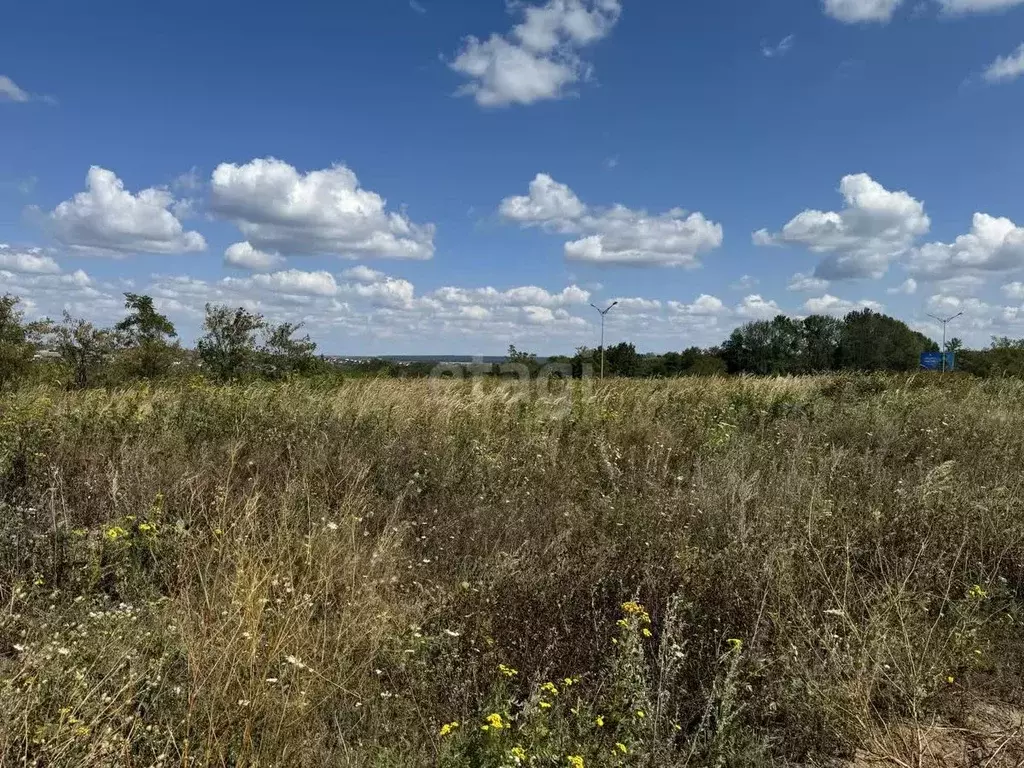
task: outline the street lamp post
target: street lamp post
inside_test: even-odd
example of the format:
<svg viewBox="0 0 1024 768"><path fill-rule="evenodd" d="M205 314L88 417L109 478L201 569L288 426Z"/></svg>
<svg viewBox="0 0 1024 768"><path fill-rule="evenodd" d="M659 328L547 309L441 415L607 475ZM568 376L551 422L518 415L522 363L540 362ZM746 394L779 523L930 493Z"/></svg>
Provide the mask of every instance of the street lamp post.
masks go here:
<svg viewBox="0 0 1024 768"><path fill-rule="evenodd" d="M946 346L947 326L949 322L956 319L965 313L960 312L955 315L948 318L943 318L929 314L927 315L942 324L943 333L942 336L942 346L941 350L942 356L942 373L946 373L946 355L947 353Z"/></svg>
<svg viewBox="0 0 1024 768"><path fill-rule="evenodd" d="M601 354L600 377L603 381L604 375L605 347L605 319L607 315L618 303L618 300L609 305L606 309L602 310L594 304L590 304L594 309L598 311L601 316Z"/></svg>

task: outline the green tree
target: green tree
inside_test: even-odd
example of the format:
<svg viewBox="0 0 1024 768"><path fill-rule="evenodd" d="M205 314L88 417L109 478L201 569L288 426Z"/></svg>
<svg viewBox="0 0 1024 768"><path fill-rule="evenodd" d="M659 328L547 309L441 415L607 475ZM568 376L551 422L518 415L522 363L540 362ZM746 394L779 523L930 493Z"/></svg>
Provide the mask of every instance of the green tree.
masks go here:
<svg viewBox="0 0 1024 768"><path fill-rule="evenodd" d="M938 351L938 345L923 335L911 329L904 323L891 317L865 309L849 313L844 319L837 354L839 365L847 369L871 371L903 371L918 370L920 354L926 351Z"/></svg>
<svg viewBox="0 0 1024 768"><path fill-rule="evenodd" d="M803 332L799 323L783 315L778 315L774 319L750 322L734 330L727 341L723 344L722 355L729 371L734 373L783 374L799 372L803 342Z"/></svg>
<svg viewBox="0 0 1024 768"><path fill-rule="evenodd" d="M638 374L640 366L640 358L633 344L622 342L605 350L605 371L607 375L626 377L631 377Z"/></svg>
<svg viewBox="0 0 1024 768"><path fill-rule="evenodd" d="M822 315L811 315L801 320L802 346L800 370L806 373L814 373L830 371L835 369L837 362L836 358L844 322L834 317Z"/></svg>
<svg viewBox="0 0 1024 768"><path fill-rule="evenodd" d="M291 374L311 374L318 368L321 361L315 355L317 345L306 335L300 338L292 338L302 328L302 324L283 323L276 326L266 326L265 331L265 340L263 350L268 375L275 377Z"/></svg>
<svg viewBox="0 0 1024 768"><path fill-rule="evenodd" d="M96 384L116 347L115 335L111 330L97 327L83 319L75 319L65 310L62 323L53 328L54 347L60 357L69 368L76 386L83 389Z"/></svg>
<svg viewBox="0 0 1024 768"><path fill-rule="evenodd" d="M32 328L23 322L23 314L18 308L19 298L11 295L2 295L0 299L0 391L10 384L12 384L28 370L37 348L32 338Z"/></svg>
<svg viewBox="0 0 1024 768"><path fill-rule="evenodd" d="M225 305L207 304L203 328L205 333L197 342L197 351L204 369L212 376L223 382L235 379L253 370L258 359L256 334L267 326L262 315L250 312L243 308L232 309Z"/></svg>
<svg viewBox="0 0 1024 768"><path fill-rule="evenodd" d="M154 378L167 372L175 357L176 349L172 345L170 340L178 335L173 324L165 315L156 311L152 297L131 293L125 293L125 307L130 313L115 327L125 348L124 357L130 375L145 378Z"/></svg>

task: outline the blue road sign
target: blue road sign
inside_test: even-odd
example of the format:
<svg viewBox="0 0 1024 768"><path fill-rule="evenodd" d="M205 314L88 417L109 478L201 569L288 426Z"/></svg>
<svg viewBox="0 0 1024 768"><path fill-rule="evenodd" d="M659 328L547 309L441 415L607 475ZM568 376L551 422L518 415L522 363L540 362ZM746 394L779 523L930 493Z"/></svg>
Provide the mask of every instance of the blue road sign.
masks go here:
<svg viewBox="0 0 1024 768"><path fill-rule="evenodd" d="M939 371L943 370L943 360L945 357L945 371L951 371L955 369L955 352L949 352L944 353L938 352L926 352L921 354L920 359L920 365L921 369Z"/></svg>

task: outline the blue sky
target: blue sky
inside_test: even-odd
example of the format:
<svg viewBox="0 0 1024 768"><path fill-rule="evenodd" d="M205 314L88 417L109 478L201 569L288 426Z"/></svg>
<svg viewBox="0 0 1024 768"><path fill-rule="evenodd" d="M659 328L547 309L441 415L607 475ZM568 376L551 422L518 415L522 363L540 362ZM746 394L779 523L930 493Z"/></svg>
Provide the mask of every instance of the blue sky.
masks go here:
<svg viewBox="0 0 1024 768"><path fill-rule="evenodd" d="M934 334L926 314L965 311L956 332L978 345L994 334L1024 335L1024 0L719 0L713 3L622 0L416 0L379 0L353 11L352 4L176 3L171 7L131 2L59 3L42 1L9 9L0 30L0 269L0 291L20 294L30 315L70 312L104 323L119 317L125 289L151 293L191 342L207 301L247 305L276 320L302 321L325 351L359 354L442 352L499 353L510 343L547 353L596 343L595 303L624 300L609 317L609 337L653 351L717 343L738 323L783 312L796 315L873 305Z"/></svg>

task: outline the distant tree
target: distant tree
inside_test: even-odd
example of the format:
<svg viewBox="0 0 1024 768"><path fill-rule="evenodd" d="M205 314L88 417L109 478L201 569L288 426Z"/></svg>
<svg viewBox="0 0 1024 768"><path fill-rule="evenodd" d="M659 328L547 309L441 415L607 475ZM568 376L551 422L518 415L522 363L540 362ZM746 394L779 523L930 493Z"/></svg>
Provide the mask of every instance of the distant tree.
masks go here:
<svg viewBox="0 0 1024 768"><path fill-rule="evenodd" d="M32 338L32 328L23 322L23 314L18 308L19 298L11 295L2 295L0 299L0 391L23 375L28 370L37 348Z"/></svg>
<svg viewBox="0 0 1024 768"><path fill-rule="evenodd" d="M205 333L197 342L197 351L204 369L219 380L226 381L237 378L253 370L258 357L256 334L267 326L263 316L240 308L232 309L225 305L207 304L203 328Z"/></svg>
<svg viewBox="0 0 1024 768"><path fill-rule="evenodd" d="M54 348L71 371L75 385L79 388L86 388L95 384L116 347L115 335L110 329L98 328L86 320L74 318L65 310L62 323L53 328Z"/></svg>
<svg viewBox="0 0 1024 768"><path fill-rule="evenodd" d="M605 371L606 375L625 377L631 377L637 375L640 367L640 359L634 345L630 343L622 342L605 350Z"/></svg>
<svg viewBox="0 0 1024 768"><path fill-rule="evenodd" d="M837 352L842 334L843 322L830 316L818 315L811 315L801 320L802 346L800 371L806 373L824 372L834 370L837 363Z"/></svg>
<svg viewBox="0 0 1024 768"><path fill-rule="evenodd" d="M114 327L124 348L123 358L130 375L145 378L154 378L167 372L175 357L176 350L170 340L178 335L173 324L165 315L156 311L152 297L131 293L125 293L125 307L128 311L127 316Z"/></svg>
<svg viewBox="0 0 1024 768"><path fill-rule="evenodd" d="M723 344L722 355L729 371L735 373L779 374L794 373L800 369L803 334L799 323L783 315L778 315L774 319L750 322L734 330L727 341Z"/></svg>
<svg viewBox="0 0 1024 768"><path fill-rule="evenodd" d="M720 357L708 352L703 352L700 356L696 358L686 370L685 374L691 376L723 376L727 374L728 370L725 361Z"/></svg>
<svg viewBox="0 0 1024 768"><path fill-rule="evenodd" d="M945 351L947 352L956 353L962 349L963 349L963 342L959 337L954 337L946 342Z"/></svg>
<svg viewBox="0 0 1024 768"><path fill-rule="evenodd" d="M847 369L870 371L902 371L915 370L919 367L920 353L927 351L938 351L938 345L923 335L910 329L903 321L865 309L849 313L844 319L837 354L839 365Z"/></svg>
<svg viewBox="0 0 1024 768"><path fill-rule="evenodd" d="M302 328L302 324L283 323L276 326L268 326L264 329L265 335L263 351L268 372L273 376L292 374L308 374L320 367L321 361L315 354L317 345L306 335L300 338L292 338Z"/></svg>

